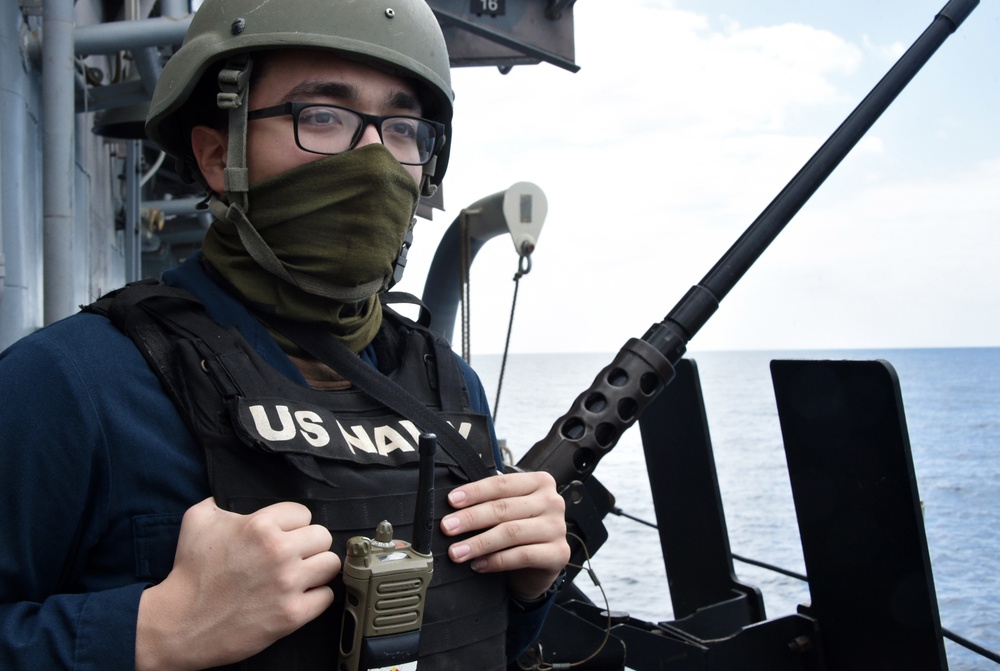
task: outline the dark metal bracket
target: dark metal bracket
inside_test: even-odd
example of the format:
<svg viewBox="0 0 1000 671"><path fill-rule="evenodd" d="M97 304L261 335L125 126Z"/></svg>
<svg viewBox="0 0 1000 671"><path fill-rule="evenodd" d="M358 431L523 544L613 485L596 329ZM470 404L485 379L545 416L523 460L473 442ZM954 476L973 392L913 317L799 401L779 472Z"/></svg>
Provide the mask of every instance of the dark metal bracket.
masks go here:
<svg viewBox="0 0 1000 671"><path fill-rule="evenodd" d="M828 668L861 671L904 669L911 671L945 671L947 666L935 591L898 379L891 365L884 361L798 361L772 361L771 369L812 601L807 613L821 624Z"/></svg>

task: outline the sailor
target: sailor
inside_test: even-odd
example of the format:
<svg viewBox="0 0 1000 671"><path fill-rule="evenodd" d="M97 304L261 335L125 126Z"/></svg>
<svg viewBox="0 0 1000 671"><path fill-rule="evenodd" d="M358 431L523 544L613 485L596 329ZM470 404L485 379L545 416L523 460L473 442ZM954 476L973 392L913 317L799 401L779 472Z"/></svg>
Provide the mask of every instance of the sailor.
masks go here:
<svg viewBox="0 0 1000 671"><path fill-rule="evenodd" d="M404 264L418 198L438 188L448 163L453 98L445 42L431 9L421 0L396 0L390 4L341 0L205 0L192 22L184 44L165 66L153 97L147 131L186 173L206 185L213 219L201 251L164 275L164 283L132 286L25 338L0 355L0 666L4 669L199 669L228 665L251 669L335 668L342 586L338 580L347 533L372 531L383 514L409 522L415 485L415 435L426 428L425 410L455 427L436 469L443 488L435 537L437 559L420 642L421 668L498 669L537 633L551 600L552 588L569 557L562 500L547 473L496 473L500 461L483 389L473 371L428 330L394 313L382 300ZM366 391L370 375L422 408ZM314 344L331 342L345 363L332 367Z"/></svg>

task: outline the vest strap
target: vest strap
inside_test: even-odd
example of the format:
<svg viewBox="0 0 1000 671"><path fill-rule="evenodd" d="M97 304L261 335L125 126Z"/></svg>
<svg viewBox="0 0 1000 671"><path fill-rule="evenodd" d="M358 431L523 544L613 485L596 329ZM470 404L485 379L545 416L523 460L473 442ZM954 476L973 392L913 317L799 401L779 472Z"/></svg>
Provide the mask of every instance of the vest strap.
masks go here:
<svg viewBox="0 0 1000 671"><path fill-rule="evenodd" d="M449 424L428 408L405 389L367 364L331 335L313 326L267 316L268 323L288 337L312 356L329 366L370 396L377 399L391 409L412 420L425 431L433 431L437 436L441 448L455 461L470 480L476 480L496 474L481 461L469 447L462 436ZM439 362L440 356L449 354L436 351ZM442 386L453 381L442 380ZM449 368L440 365L438 370Z"/></svg>

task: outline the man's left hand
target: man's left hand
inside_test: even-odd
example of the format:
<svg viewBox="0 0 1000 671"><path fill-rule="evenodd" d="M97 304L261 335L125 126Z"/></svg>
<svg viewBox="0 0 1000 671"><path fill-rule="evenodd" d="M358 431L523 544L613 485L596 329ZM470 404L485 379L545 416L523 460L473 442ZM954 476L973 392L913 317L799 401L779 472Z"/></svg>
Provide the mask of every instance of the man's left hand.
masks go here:
<svg viewBox="0 0 1000 671"><path fill-rule="evenodd" d="M449 547L449 558L458 563L470 561L476 572L510 572L508 582L514 595L525 602L536 599L548 589L569 560L570 550L566 540L565 503L556 490L554 479L545 471L497 475L458 487L448 495L449 502L456 511L442 518L441 529L448 536L477 531L482 532Z"/></svg>

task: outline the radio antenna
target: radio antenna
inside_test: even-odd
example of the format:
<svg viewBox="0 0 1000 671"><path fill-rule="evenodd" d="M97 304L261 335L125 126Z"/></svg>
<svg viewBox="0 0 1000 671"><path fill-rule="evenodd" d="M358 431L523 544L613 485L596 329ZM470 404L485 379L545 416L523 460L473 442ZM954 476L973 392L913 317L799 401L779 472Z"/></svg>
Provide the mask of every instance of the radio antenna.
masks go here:
<svg viewBox="0 0 1000 671"><path fill-rule="evenodd" d="M434 492L435 462L434 458L437 450L437 436L432 433L422 433L418 439L419 459L418 488L413 527L412 548L421 554L428 556L431 552L431 544L434 522L434 511L433 498Z"/></svg>

